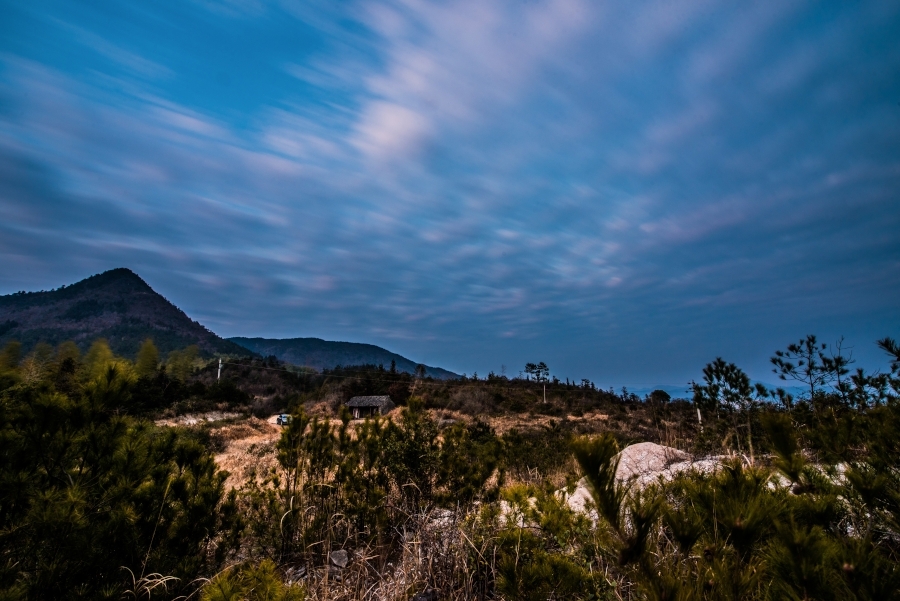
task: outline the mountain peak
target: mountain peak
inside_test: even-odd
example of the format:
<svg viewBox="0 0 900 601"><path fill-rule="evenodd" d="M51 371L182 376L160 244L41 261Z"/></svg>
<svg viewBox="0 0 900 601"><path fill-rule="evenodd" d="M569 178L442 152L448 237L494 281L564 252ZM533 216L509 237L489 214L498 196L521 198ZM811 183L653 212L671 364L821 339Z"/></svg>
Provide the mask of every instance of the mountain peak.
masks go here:
<svg viewBox="0 0 900 601"><path fill-rule="evenodd" d="M198 323L193 321L182 311L156 292L132 270L122 267L103 272L56 290L14 294L0 297L0 345L9 340L19 340L27 350L39 342L58 344L65 340L73 340L84 350L97 338L106 338L115 353L132 357L144 339L152 338L162 353L197 344L204 355L218 354L247 355L246 349L219 337Z"/></svg>
<svg viewBox="0 0 900 601"><path fill-rule="evenodd" d="M101 273L92 277L102 278L100 277L115 278L129 278L143 280L134 272L130 269L125 267L119 267Z"/></svg>
<svg viewBox="0 0 900 601"><path fill-rule="evenodd" d="M124 267L120 267L103 272L85 279L72 285L73 287L82 285L86 287L95 288L115 284L121 285L124 284L144 288L152 291L152 289L143 279L130 269Z"/></svg>

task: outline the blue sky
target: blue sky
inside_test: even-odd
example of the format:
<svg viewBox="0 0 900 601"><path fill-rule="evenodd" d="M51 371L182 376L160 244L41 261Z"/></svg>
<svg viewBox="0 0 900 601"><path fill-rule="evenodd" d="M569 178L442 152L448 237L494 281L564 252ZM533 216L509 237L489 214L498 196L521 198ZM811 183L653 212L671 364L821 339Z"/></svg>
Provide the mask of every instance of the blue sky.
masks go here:
<svg viewBox="0 0 900 601"><path fill-rule="evenodd" d="M719 354L759 379L772 381L767 361L773 352L811 332L830 342L843 335L861 366L884 367L875 338L900 335L900 8L897 2L614 3L574 0L511 2L295 2L178 0L171 2L0 2L0 293L56 287L113 267L127 266L193 317L223 336L310 337L376 343L411 358L461 372L519 372L527 361L545 361L560 378L590 378L601 386L683 384Z"/></svg>

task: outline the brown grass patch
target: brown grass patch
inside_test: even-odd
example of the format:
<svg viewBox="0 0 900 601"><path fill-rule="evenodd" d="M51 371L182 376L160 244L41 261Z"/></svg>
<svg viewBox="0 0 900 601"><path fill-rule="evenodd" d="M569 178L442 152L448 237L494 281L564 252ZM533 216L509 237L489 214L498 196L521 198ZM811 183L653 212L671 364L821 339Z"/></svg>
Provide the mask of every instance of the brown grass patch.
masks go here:
<svg viewBox="0 0 900 601"><path fill-rule="evenodd" d="M255 418L249 418L240 422L227 424L213 430L210 435L224 444L224 450L214 457L220 469L227 471L229 474L225 484L227 489L239 487L254 472L261 476L277 465L275 453L275 445L281 434L281 428L272 422Z"/></svg>

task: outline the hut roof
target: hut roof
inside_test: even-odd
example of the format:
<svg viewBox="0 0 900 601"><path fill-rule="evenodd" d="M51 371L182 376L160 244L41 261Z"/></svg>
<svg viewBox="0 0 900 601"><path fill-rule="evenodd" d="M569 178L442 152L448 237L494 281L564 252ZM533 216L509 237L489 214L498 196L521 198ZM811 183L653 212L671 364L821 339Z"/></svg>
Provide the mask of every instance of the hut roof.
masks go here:
<svg viewBox="0 0 900 601"><path fill-rule="evenodd" d="M346 404L349 407L385 407L392 408L394 405L389 395L384 395L382 396L357 396L350 399Z"/></svg>

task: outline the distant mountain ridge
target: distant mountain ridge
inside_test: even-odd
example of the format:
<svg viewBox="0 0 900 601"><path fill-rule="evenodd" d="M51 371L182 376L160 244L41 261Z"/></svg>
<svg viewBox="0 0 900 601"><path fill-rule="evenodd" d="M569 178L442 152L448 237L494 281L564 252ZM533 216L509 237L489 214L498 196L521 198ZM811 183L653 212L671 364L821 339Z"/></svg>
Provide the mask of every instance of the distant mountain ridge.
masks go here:
<svg viewBox="0 0 900 601"><path fill-rule="evenodd" d="M127 268L117 268L85 279L74 284L50 291L16 293L0 297L0 345L12 340L19 340L26 352L42 341L54 345L72 339L83 351L96 339L105 337L114 353L133 358L145 338L152 338L162 354L194 344L207 356L222 354L243 356L251 354L243 347L220 337L189 317L181 310L152 289L144 280Z"/></svg>
<svg viewBox="0 0 900 601"><path fill-rule="evenodd" d="M680 386L670 385L659 385L651 387L627 387L628 392L633 393L643 398L655 390L662 390L669 394L673 399L691 399L693 395L689 384ZM751 380L751 385L760 384L771 390L780 388L793 395L798 397L805 393L808 393L808 389L802 386L797 386L789 383L781 382L777 384L755 380Z"/></svg>
<svg viewBox="0 0 900 601"><path fill-rule="evenodd" d="M400 355L371 344L327 341L315 338L277 339L251 338L222 338L189 317L180 309L152 289L143 279L127 268L116 268L52 291L20 292L0 297L0 347L13 340L20 341L26 353L40 342L56 345L70 339L84 351L98 338L106 338L115 354L134 357L144 339L151 337L163 355L196 343L204 356L223 355L241 356L254 355L272 355L285 362L320 369L331 369L338 365L383 364L386 368L395 360L398 371L413 373L418 364ZM436 367L426 366L426 374L439 379L457 378L458 374Z"/></svg>
<svg viewBox="0 0 900 601"><path fill-rule="evenodd" d="M396 361L396 370L413 374L418 364L400 355L371 344L326 341L318 338L271 339L257 338L233 337L227 339L262 356L274 356L284 362L300 366L312 367L318 370L331 369L339 365L345 366L366 364L390 366L391 361ZM448 379L459 378L458 374L437 367L425 366L426 374L437 379Z"/></svg>

